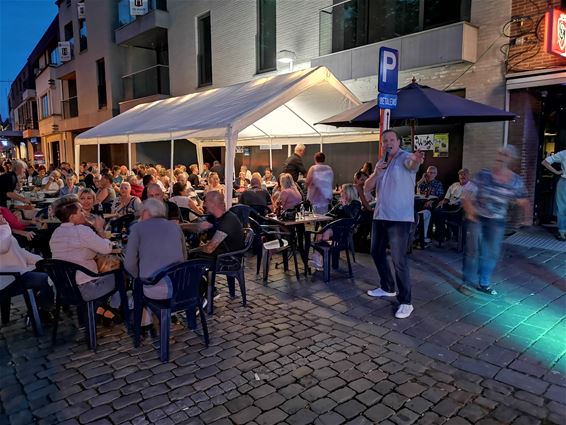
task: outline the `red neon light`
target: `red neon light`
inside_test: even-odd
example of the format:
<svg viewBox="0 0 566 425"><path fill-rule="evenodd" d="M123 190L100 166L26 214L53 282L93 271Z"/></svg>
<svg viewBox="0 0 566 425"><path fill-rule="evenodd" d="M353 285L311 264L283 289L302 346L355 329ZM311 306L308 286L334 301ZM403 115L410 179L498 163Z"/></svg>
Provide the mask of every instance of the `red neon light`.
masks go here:
<svg viewBox="0 0 566 425"><path fill-rule="evenodd" d="M554 8L547 12L545 16L545 48L546 52L558 55L566 58L566 12L556 8Z"/></svg>

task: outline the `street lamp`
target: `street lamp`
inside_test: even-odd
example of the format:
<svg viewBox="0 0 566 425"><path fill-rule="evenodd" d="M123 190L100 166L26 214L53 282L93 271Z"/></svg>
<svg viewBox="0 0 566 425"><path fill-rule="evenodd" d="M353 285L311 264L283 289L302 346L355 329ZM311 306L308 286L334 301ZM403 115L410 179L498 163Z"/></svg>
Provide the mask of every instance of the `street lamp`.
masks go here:
<svg viewBox="0 0 566 425"><path fill-rule="evenodd" d="M277 62L287 64L289 64L289 69L292 73L293 69L293 65L296 58L296 56L295 52L288 50L280 50L277 54Z"/></svg>

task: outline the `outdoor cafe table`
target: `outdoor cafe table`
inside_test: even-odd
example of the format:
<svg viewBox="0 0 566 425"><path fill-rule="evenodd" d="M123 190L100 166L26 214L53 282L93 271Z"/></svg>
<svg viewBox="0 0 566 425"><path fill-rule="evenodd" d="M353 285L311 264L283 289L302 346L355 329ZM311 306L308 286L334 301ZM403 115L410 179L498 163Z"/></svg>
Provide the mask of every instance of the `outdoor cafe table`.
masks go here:
<svg viewBox="0 0 566 425"><path fill-rule="evenodd" d="M308 254L304 248L304 226L308 224L312 224L329 222L334 220L334 218L326 215L316 214L308 214L294 220L279 220L273 217L267 217L269 221L279 225L287 227L290 229L292 238L297 241L297 248L303 262L305 273L306 276L308 273Z"/></svg>

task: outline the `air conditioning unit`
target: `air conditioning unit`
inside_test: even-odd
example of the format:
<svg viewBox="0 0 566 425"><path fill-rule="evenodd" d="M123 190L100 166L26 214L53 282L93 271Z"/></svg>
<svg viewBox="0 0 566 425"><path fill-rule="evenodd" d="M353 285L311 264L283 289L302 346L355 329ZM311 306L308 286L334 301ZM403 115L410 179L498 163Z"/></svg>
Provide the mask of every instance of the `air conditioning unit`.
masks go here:
<svg viewBox="0 0 566 425"><path fill-rule="evenodd" d="M54 132L59 131L59 127L58 124L54 124L50 127L52 127L52 131Z"/></svg>
<svg viewBox="0 0 566 425"><path fill-rule="evenodd" d="M53 79L49 79L48 82L49 86L51 87L55 87L55 80Z"/></svg>

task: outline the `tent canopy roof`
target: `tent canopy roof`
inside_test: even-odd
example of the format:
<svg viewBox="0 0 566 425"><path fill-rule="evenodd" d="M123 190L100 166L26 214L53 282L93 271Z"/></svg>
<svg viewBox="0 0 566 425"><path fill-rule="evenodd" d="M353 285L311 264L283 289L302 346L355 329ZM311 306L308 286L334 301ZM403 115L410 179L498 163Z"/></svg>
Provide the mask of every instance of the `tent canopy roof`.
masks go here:
<svg viewBox="0 0 566 425"><path fill-rule="evenodd" d="M317 67L281 75L269 76L222 88L217 88L139 105L79 135L75 140L78 145L117 143L134 143L185 138L205 144L224 141L229 131L236 134L240 144L262 144L278 138L302 137L316 139L327 136L335 139L337 135L351 133L351 130L337 129L331 126L313 124L329 116L362 104L326 67Z"/></svg>

